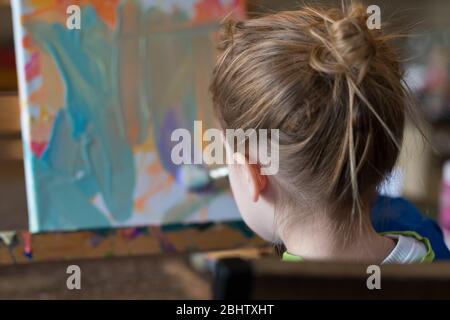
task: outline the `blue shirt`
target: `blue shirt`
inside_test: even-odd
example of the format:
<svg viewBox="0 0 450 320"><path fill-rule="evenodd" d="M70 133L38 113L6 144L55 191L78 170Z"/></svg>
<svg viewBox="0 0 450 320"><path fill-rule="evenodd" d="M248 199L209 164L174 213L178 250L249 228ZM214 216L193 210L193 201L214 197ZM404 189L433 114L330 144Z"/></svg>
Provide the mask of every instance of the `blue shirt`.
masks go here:
<svg viewBox="0 0 450 320"><path fill-rule="evenodd" d="M445 243L442 231L436 222L432 219L421 214L415 206L408 201L402 198L392 198L384 196L378 196L372 208L372 222L375 229L379 233L383 232L404 231L413 231L428 239L435 254L435 260L443 260L450 259L450 252Z"/></svg>

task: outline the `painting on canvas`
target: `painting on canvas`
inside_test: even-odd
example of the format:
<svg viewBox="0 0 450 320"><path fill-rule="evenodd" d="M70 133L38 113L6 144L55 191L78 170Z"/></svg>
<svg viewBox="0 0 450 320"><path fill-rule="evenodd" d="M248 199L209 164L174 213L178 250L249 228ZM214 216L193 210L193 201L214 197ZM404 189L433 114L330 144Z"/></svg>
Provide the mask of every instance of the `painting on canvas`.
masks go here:
<svg viewBox="0 0 450 320"><path fill-rule="evenodd" d="M221 191L198 193L189 192L175 180L178 168L171 160L171 132L179 127L193 130L194 121L201 120L208 126L213 126L212 107L207 87L216 57L215 42L220 21L227 15L243 18L245 5L242 0L89 0L69 1L80 8L80 29L67 27L67 8L70 2L62 0L13 0L16 49L19 73L24 150L30 225L31 232L146 225L157 225L235 220L239 218L238 211L229 191Z"/></svg>

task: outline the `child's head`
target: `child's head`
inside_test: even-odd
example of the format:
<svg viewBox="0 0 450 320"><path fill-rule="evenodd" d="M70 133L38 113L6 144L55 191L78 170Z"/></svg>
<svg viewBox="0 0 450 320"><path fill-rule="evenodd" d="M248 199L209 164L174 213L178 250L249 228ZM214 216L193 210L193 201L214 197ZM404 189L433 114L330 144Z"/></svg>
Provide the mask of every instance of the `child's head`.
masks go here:
<svg viewBox="0 0 450 320"><path fill-rule="evenodd" d="M230 180L235 197L244 219L257 233L266 238L283 237L282 233L297 222L312 219L324 219L340 230L350 232L369 221L368 208L378 185L393 168L398 157L403 133L407 93L402 82L402 72L398 57L388 43L391 38L378 30L369 30L366 24L367 16L365 8L355 5L346 9L305 8L301 10L284 12L236 23L230 21L222 27L220 47L221 55L214 72L211 88L216 111L223 129L279 129L279 173L273 176L262 176L257 165L233 165L230 169Z"/></svg>

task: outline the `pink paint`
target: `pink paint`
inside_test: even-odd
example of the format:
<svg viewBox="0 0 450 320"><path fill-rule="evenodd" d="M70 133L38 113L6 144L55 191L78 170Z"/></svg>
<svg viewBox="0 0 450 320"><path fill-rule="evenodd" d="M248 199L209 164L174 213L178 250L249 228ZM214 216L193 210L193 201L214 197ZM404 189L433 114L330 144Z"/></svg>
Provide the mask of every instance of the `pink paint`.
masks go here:
<svg viewBox="0 0 450 320"><path fill-rule="evenodd" d="M39 53L35 51L30 58L29 62L27 63L25 68L26 76L27 81L29 81L36 77L40 75L40 68Z"/></svg>
<svg viewBox="0 0 450 320"><path fill-rule="evenodd" d="M25 256L30 259L32 258L31 238L31 234L30 233L25 231L21 233L24 244L24 253L23 251L24 256Z"/></svg>
<svg viewBox="0 0 450 320"><path fill-rule="evenodd" d="M47 145L47 142L33 142L32 140L31 145L31 150L33 154L39 158L40 158L43 152L44 152Z"/></svg>
<svg viewBox="0 0 450 320"><path fill-rule="evenodd" d="M439 221L442 227L447 230L450 230L450 161L448 161L444 164L443 175L443 179L440 197L440 206Z"/></svg>

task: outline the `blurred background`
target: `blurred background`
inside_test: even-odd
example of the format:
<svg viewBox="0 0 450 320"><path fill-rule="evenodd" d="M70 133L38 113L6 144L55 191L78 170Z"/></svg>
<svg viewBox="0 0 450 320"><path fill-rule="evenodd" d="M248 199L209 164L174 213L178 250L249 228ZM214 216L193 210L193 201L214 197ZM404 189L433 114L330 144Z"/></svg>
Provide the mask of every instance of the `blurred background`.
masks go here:
<svg viewBox="0 0 450 320"><path fill-rule="evenodd" d="M412 36L402 39L398 44L404 57L407 82L413 91L416 100L419 117L423 125L426 138L410 123L407 124L404 146L398 168L384 191L392 195L404 196L418 206L424 213L440 220L450 230L450 225L446 206L450 203L450 166L445 164L450 157L450 0L381 0L363 2L368 5L375 4L380 6L382 22L390 21L395 30L408 30ZM0 0L0 230L24 230L28 229L25 187L22 159L22 149L19 117L20 113L18 95L10 2L6 0ZM291 0L248 0L248 16L256 16L271 11L294 9L299 5L299 1ZM176 263L164 271L170 275L178 272ZM303 1L307 3L340 3L340 1ZM190 282L188 273L186 283Z"/></svg>

